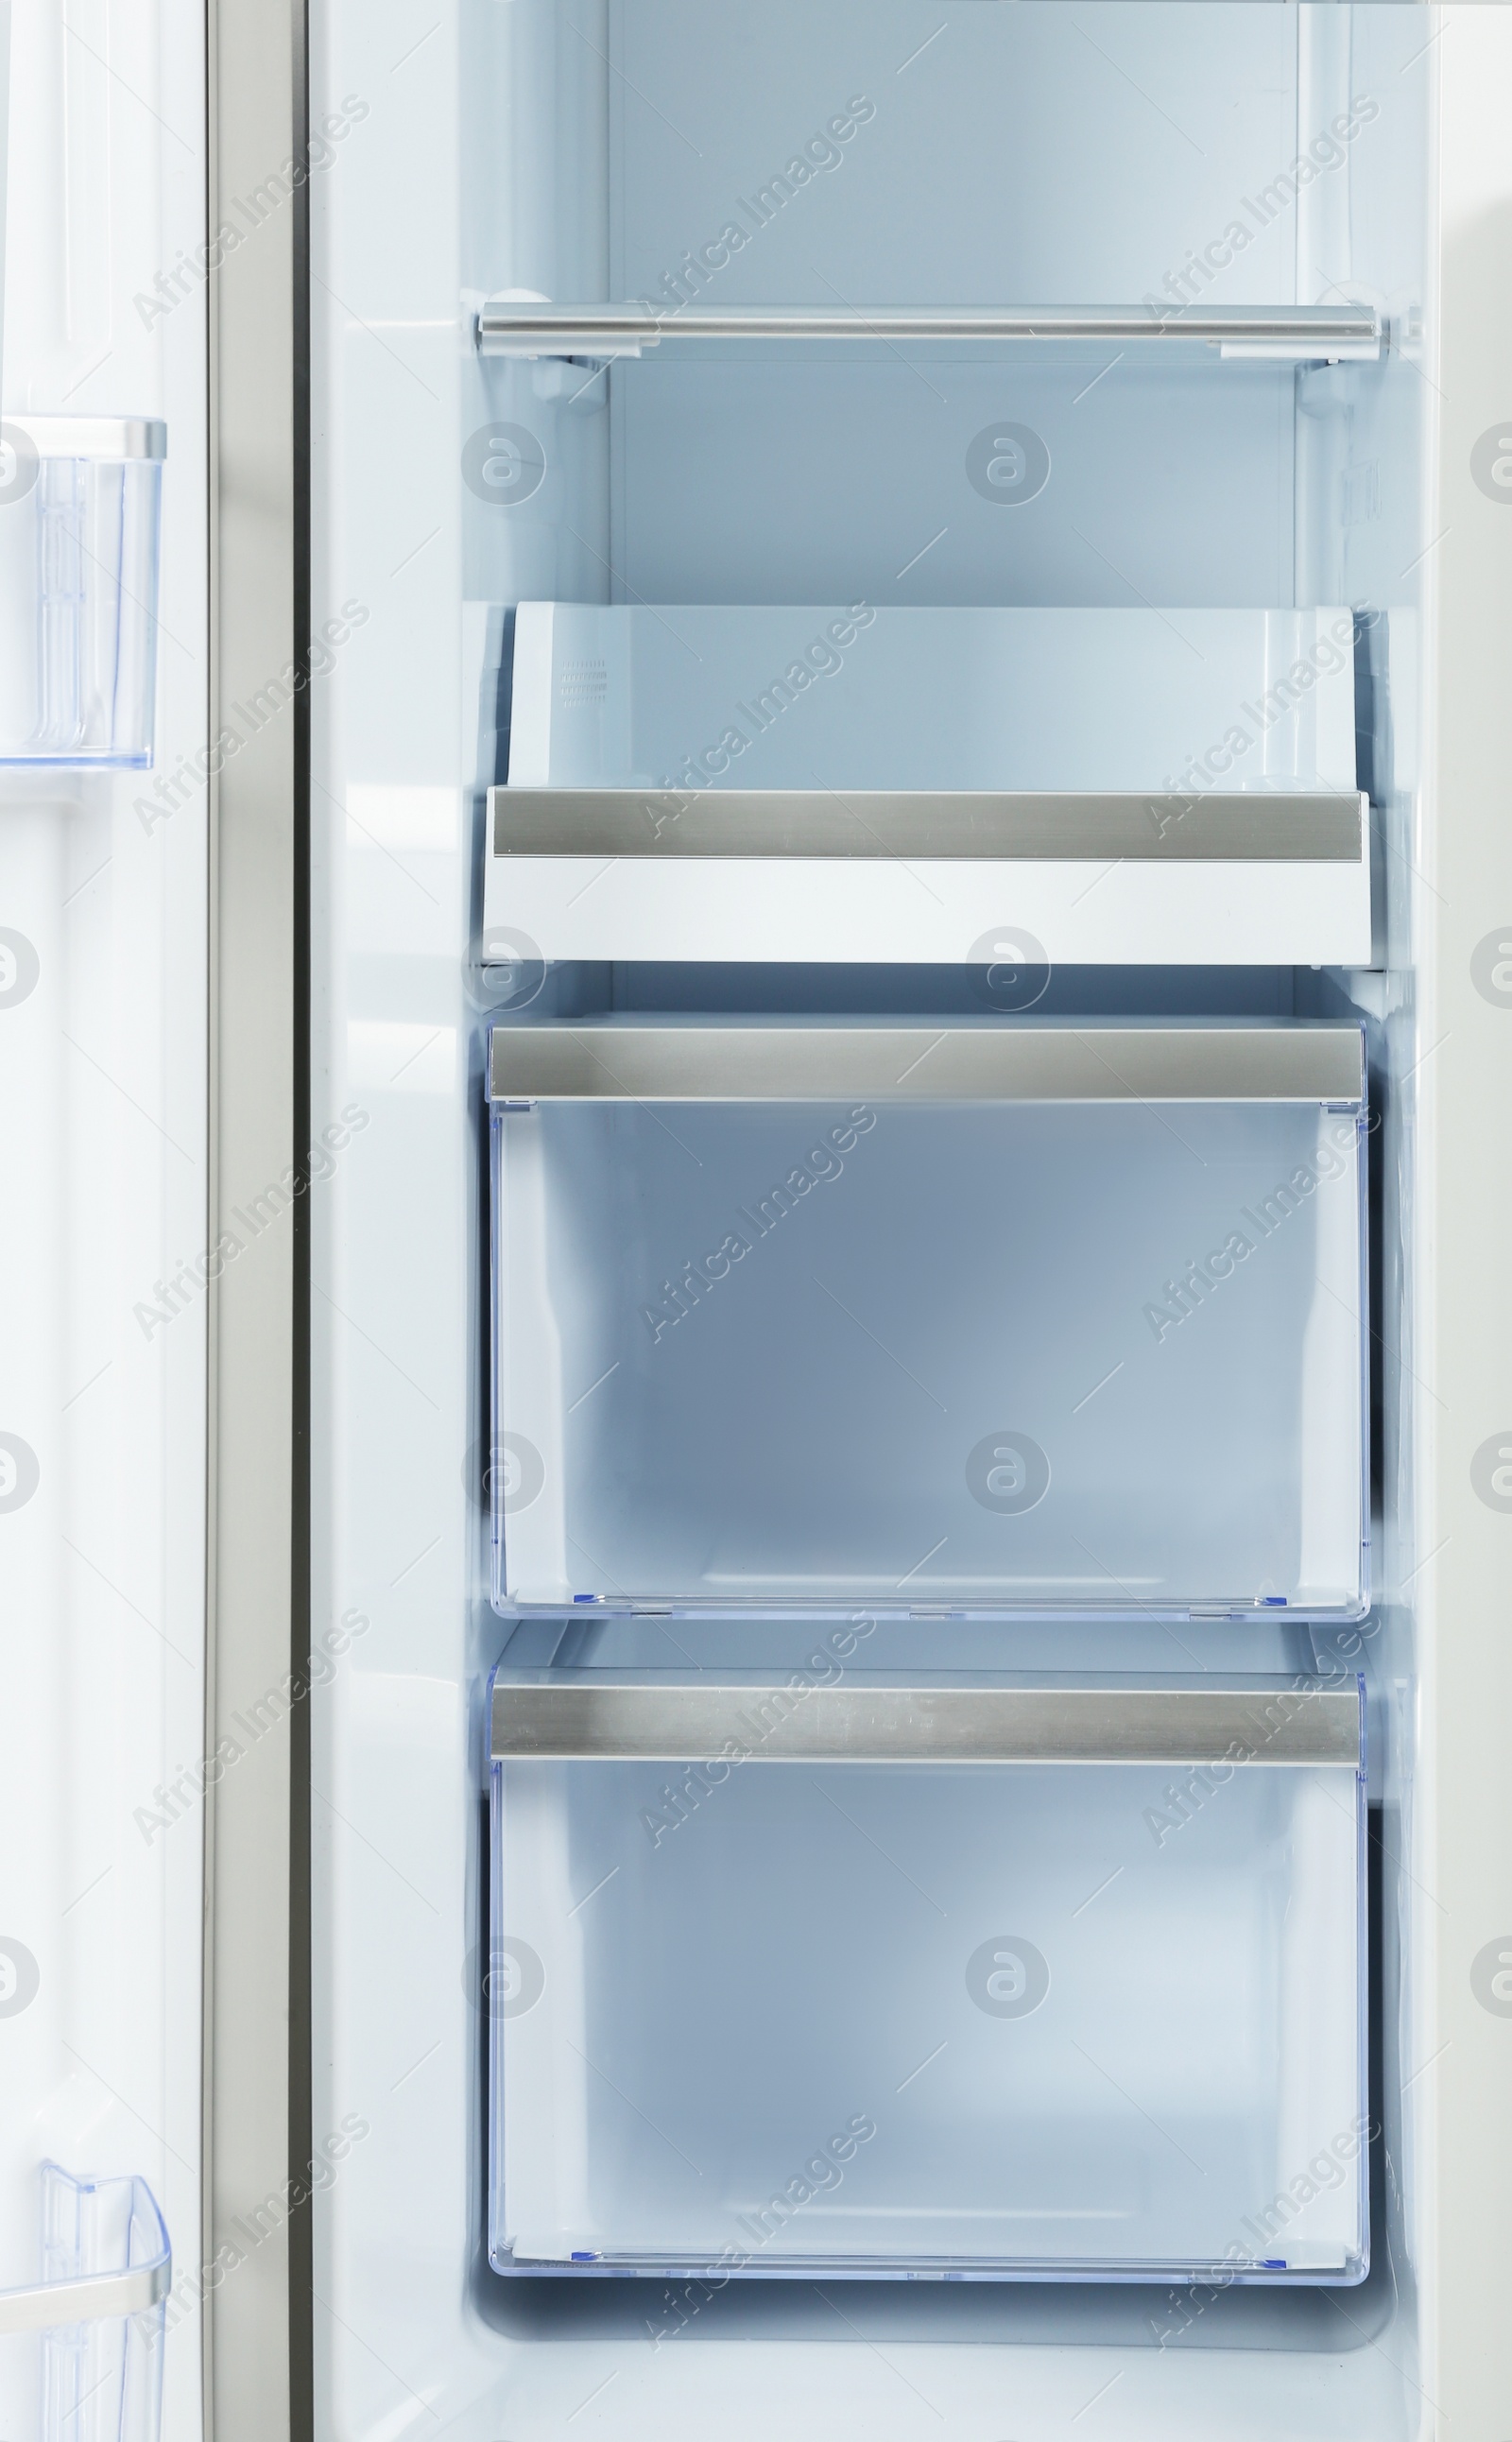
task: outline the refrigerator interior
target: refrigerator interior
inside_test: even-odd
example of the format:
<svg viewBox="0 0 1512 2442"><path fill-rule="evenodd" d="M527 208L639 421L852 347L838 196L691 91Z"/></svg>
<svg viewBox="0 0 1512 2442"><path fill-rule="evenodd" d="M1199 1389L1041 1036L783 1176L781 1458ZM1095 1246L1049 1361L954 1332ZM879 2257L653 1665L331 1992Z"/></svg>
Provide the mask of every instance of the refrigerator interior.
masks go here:
<svg viewBox="0 0 1512 2442"><path fill-rule="evenodd" d="M314 619L345 623L314 711L315 1121L341 1139L314 1220L314 1612L345 1637L313 1705L315 2132L362 2125L316 2210L317 2417L332 2435L652 2433L677 2418L818 2437L841 2416L886 2434L1216 2432L1375 2441L1418 2430L1417 2166L1403 2044L1418 1941L1405 1851L1413 1757L1412 1478L1413 852L1424 587L1432 51L1410 8L1125 5L690 6L688 0L461 0L434 33L332 0L312 20L315 110L372 96L361 141L311 196L317 301ZM1372 1607L1358 1621L886 1621L892 1667L1365 1677L1369 1716L1369 2276L1358 2287L1084 2283L498 2276L487 2257L488 1679L517 1631L490 1586L488 1028L644 1019L1362 1021L1367 1033ZM1374 957L1348 968L1221 963L1206 934L1183 957L1063 964L986 907L994 948L949 961L556 960L484 926L485 793L509 780L519 723L557 777L521 647L546 604L581 633L564 705L608 700L628 615L656 639L658 742L699 753L713 732L701 641L753 610L799 655L836 607L865 603L938 641L969 612L1121 613L1194 668L1218 613L1351 611L1357 785L1369 794L1376 870ZM1389 334L1379 359L1326 365L1179 342L724 341L676 336L678 267L686 296L722 306L1374 304ZM662 297L658 345L613 363L479 354L477 309L508 294L573 302ZM701 1856L719 1944L757 1948L746 2043L791 2032L804 1996L759 1974L768 1840L733 1815ZM1010 741L1042 786L1107 741L1095 687L1042 696L1066 738ZM1159 781L1201 793L1225 738L1140 704ZM782 1629L759 1614L698 1626L700 1664L777 1667ZM975 445L1010 422L1039 488L1004 500L972 482ZM861 2053L885 2028L895 1982L862 1942L872 2014ZM892 711L927 774L930 692ZM708 2024L692 2001L671 2034L703 2074ZM698 1944L677 1960L626 1953L624 1974L698 1974ZM483 466L503 446L521 496L501 503ZM864 1922L907 1951L876 1886ZM695 283L685 259L709 246L728 258ZM786 198L738 217L794 161ZM683 1629L638 1623L644 1651Z"/></svg>

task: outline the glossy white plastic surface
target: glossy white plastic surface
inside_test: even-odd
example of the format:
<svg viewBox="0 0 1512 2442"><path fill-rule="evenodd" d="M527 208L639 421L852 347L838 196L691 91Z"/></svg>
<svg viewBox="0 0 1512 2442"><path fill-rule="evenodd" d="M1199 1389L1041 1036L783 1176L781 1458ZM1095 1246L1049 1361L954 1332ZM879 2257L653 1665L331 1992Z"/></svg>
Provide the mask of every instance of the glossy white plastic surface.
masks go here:
<svg viewBox="0 0 1512 2442"><path fill-rule="evenodd" d="M43 0L13 0L0 461L0 761L20 746L37 758L0 772L0 1131L10 1186L0 1203L0 2291L140 2264L142 2180L180 2243L182 2291L155 2360L166 2442L198 2442L202 2432L200 2273L205 1824L208 992L208 357L206 284L188 277L168 312L154 288L166 265L188 263L206 236L206 18L183 0L103 0L65 18ZM0 2340L0 2432L14 2442L116 2442L136 2338L98 2329ZM157 746L179 788L165 800L137 768L152 742L151 650L161 628ZM62 688L38 702L38 614L46 595ZM58 2163L45 2264L37 2256L37 2171ZM62 554L40 560L46 520Z"/></svg>

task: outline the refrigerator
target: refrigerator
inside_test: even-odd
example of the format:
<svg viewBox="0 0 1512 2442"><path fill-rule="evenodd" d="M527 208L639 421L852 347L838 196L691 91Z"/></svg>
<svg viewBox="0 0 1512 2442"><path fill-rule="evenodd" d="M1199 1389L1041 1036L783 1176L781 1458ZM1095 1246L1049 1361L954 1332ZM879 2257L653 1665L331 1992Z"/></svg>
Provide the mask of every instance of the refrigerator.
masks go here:
<svg viewBox="0 0 1512 2442"><path fill-rule="evenodd" d="M12 0L0 433L0 1072L9 1159L0 1463L9 1918L0 1932L0 2405L15 2436L116 2442L867 2433L1505 2442L1512 1989L1506 1748L1512 1323L1503 1259L1512 995L1505 663L1512 500L1512 31L1497 8L1263 0L485 0L53 11Z"/></svg>

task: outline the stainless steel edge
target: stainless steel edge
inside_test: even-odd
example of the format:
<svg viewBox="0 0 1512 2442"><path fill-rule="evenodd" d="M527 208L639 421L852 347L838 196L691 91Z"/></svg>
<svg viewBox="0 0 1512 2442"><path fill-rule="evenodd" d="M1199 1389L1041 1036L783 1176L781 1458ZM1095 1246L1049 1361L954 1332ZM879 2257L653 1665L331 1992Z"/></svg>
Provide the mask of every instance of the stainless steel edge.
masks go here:
<svg viewBox="0 0 1512 2442"><path fill-rule="evenodd" d="M162 420L143 417L104 417L19 414L4 418L8 428L24 435L42 459L94 459L111 461L163 461L167 454L167 426Z"/></svg>
<svg viewBox="0 0 1512 2442"><path fill-rule="evenodd" d="M1264 344L1325 353L1331 345L1359 348L1381 343L1381 318L1371 306L1261 306L1229 309L1195 306L1158 314L1146 305L921 307L861 304L837 313L831 306L659 309L644 301L556 303L488 300L477 318L481 349L568 348L590 351L601 346L654 345L658 339L965 341L979 340L1199 341L1211 344Z"/></svg>
<svg viewBox="0 0 1512 2442"><path fill-rule="evenodd" d="M172 2257L166 2252L148 2264L114 2272L0 2291L0 2335L72 2326L86 2323L121 2319L149 2310L167 2297L172 2282Z"/></svg>
<svg viewBox="0 0 1512 2442"><path fill-rule="evenodd" d="M1362 1737L1358 1687L1208 1689L792 1686L609 1684L523 1685L494 1683L491 1745L494 1759L669 1760L739 1756L742 1760L922 1764L1321 1764L1358 1768Z"/></svg>
<svg viewBox="0 0 1512 2442"><path fill-rule="evenodd" d="M210 1247L229 1230L245 1249L210 1286L209 1679L204 1753L246 1748L239 1763L206 1791L206 2220L191 2270L203 2291L205 2431L216 2442L285 2442L296 2427L291 2388L291 2266L301 2215L292 2209L248 2251L245 2219L290 2193L291 1830L293 1728L287 1712L248 1743L244 1723L289 1683L292 1645L295 1273L293 1215L253 1236L233 1215L285 1175L295 1156L295 709L289 701L258 722L244 709L296 662L296 513L297 493L296 205L267 211L206 282L210 323L211 738L227 729L242 742L209 781L211 976ZM210 0L209 228L236 223L235 199L252 195L276 165L301 152L302 0ZM235 2277L202 2277L237 2247Z"/></svg>
<svg viewBox="0 0 1512 2442"><path fill-rule="evenodd" d="M1054 1024L985 1023L966 1030L930 1026L674 1026L611 1022L601 1026L499 1025L490 1035L490 1090L496 1102L569 1099L660 1101L1060 1101L1091 1102L1276 1101L1356 1103L1363 1096L1363 1036L1354 1024L1084 1029Z"/></svg>
<svg viewBox="0 0 1512 2442"><path fill-rule="evenodd" d="M502 786L489 792L493 855L687 859L765 857L976 860L1360 863L1366 839L1365 799L1353 793L1251 793L847 792L712 790L700 793L626 789L543 789Z"/></svg>

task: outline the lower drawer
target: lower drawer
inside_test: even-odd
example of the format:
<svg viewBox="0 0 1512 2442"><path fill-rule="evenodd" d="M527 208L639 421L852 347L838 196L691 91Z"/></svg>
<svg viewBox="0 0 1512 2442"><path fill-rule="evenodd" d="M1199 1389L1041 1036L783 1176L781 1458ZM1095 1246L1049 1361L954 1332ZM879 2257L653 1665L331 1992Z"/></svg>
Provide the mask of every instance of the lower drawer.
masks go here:
<svg viewBox="0 0 1512 2442"><path fill-rule="evenodd" d="M498 1675L494 1694L490 2249L500 2272L695 2271L719 2279L797 2274L1151 2279L1198 2271L1245 2281L1355 2283L1367 2272L1360 1691L1357 1686L1066 1687L865 1681L607 1686L550 1671L521 1686Z"/></svg>

